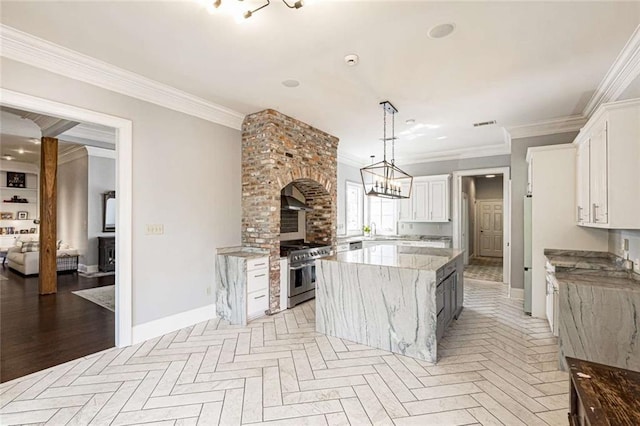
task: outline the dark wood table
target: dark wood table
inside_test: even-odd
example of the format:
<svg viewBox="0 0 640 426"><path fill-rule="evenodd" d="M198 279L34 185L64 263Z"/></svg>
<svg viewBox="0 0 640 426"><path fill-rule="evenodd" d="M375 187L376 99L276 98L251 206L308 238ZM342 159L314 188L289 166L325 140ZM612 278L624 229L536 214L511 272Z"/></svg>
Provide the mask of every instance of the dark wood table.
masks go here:
<svg viewBox="0 0 640 426"><path fill-rule="evenodd" d="M587 425L594 426L605 425L609 426L626 425L635 426L640 425L640 372L637 372L567 357L566 360L569 367L571 380L569 421L571 425Z"/></svg>

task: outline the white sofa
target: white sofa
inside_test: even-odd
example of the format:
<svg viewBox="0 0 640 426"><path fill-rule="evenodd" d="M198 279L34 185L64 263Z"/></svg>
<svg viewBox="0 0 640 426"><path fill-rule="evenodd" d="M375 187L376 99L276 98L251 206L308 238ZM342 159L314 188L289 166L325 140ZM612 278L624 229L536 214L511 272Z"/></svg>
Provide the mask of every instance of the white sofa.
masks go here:
<svg viewBox="0 0 640 426"><path fill-rule="evenodd" d="M15 246L8 249L7 254L7 263L8 267L25 275L37 275L39 272L39 251L25 252L21 252L22 248L18 246ZM71 248L62 248L57 251L57 258L68 256L78 256L78 250Z"/></svg>

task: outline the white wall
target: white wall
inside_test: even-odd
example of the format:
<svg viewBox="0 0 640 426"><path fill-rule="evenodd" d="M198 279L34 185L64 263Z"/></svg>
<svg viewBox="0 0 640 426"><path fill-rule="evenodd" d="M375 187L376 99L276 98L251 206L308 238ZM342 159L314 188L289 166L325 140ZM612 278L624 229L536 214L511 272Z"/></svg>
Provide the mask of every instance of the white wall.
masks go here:
<svg viewBox="0 0 640 426"><path fill-rule="evenodd" d="M622 258L626 258L622 244L624 239L629 239L629 248L628 259L635 263L636 265L640 264L640 230L609 230L608 251Z"/></svg>
<svg viewBox="0 0 640 426"><path fill-rule="evenodd" d="M87 219L88 223L87 230L87 249L85 261L85 265L93 269L97 269L98 261L98 241L97 237L101 236L112 237L116 234L102 231L103 223L103 193L115 190L115 184L116 180L115 171L115 159L92 155L88 155L88 170ZM98 149L92 148L91 152Z"/></svg>
<svg viewBox="0 0 640 426"><path fill-rule="evenodd" d="M359 168L338 162L337 173L337 235L342 236L346 235L346 209L345 205L346 201L346 182L349 181L359 183L361 183L361 177Z"/></svg>
<svg viewBox="0 0 640 426"><path fill-rule="evenodd" d="M78 264L86 265L87 248L88 205L87 201L88 187L88 159L86 149L82 148L71 161L61 161L58 166L57 179L57 238L77 249L79 254Z"/></svg>
<svg viewBox="0 0 640 426"><path fill-rule="evenodd" d="M216 247L239 245L241 222L241 132L203 120L67 78L17 62L2 58L2 87L8 89L128 119L133 122L133 233L132 237L133 291L133 324L135 325L213 304L214 294L208 295L206 289L214 284L214 255ZM145 224L164 224L164 235L145 235Z"/></svg>

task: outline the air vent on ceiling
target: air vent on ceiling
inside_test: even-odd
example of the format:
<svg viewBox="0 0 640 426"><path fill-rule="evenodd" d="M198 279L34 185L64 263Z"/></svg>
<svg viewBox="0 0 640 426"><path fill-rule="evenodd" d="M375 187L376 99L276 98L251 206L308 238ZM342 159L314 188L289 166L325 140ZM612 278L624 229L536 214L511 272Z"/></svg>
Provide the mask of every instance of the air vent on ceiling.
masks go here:
<svg viewBox="0 0 640 426"><path fill-rule="evenodd" d="M481 122L475 123L472 125L475 127L479 127L491 125L496 124L496 120L492 120L490 121Z"/></svg>

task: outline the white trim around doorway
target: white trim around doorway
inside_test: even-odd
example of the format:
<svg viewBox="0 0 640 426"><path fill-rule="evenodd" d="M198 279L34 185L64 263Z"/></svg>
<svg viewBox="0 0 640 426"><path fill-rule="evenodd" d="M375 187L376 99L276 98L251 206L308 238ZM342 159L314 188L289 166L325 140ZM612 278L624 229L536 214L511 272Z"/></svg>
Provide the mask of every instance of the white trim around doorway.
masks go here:
<svg viewBox="0 0 640 426"><path fill-rule="evenodd" d="M116 217L117 224L116 233L116 313L115 346L120 347L131 346L132 338L132 122L125 119L21 93L0 88L0 105L53 116L73 121L98 124L116 128L116 190L118 198Z"/></svg>
<svg viewBox="0 0 640 426"><path fill-rule="evenodd" d="M511 231L510 227L511 223L511 184L510 167L497 167L484 169L462 170L453 172L452 193L452 208L453 226L453 247L458 248L462 247L462 216L460 213L462 202L462 177L477 176L491 174L499 174L503 175L503 210L504 214L503 221L503 282L509 285L510 293L511 289L510 283L511 281L510 273L511 251Z"/></svg>

